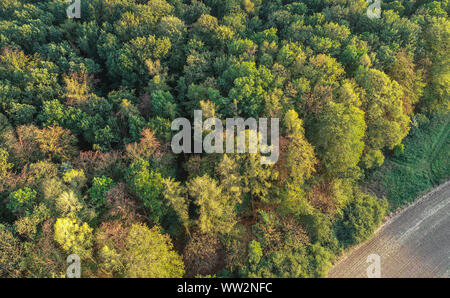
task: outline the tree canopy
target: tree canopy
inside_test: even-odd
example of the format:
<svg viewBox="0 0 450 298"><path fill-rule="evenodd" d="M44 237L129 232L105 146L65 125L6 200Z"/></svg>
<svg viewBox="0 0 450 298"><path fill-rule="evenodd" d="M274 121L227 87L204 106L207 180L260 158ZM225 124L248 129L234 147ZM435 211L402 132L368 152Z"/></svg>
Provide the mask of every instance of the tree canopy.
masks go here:
<svg viewBox="0 0 450 298"><path fill-rule="evenodd" d="M0 277L65 276L66 255L77 254L81 257L83 277L175 277L205 275L220 277L322 277L344 248L367 239L379 225L388 208L383 197L363 192L362 184L387 159L404 153L404 139L423 119L444 117L449 111L449 1L383 1L381 18L368 18L365 0L203 0L82 0L80 18L68 19L66 0L4 0L0 2ZM172 121L183 116L192 122L195 110L201 110L204 117L231 118L279 118L280 127L278 163L270 165L260 163L262 153L174 154L171 149Z"/></svg>

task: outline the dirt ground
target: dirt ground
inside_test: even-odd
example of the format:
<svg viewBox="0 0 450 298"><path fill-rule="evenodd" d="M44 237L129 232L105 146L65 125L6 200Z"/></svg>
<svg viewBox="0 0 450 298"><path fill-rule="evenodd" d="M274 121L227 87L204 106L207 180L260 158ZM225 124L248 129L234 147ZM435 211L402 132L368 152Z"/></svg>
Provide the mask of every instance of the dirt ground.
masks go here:
<svg viewBox="0 0 450 298"><path fill-rule="evenodd" d="M329 277L333 278L360 277L367 277L366 271L370 264L365 261L370 254L378 254L381 258L381 277L408 277L412 278L419 277L450 277L450 180L446 183L436 188L386 222L371 239L353 249L330 270Z"/></svg>

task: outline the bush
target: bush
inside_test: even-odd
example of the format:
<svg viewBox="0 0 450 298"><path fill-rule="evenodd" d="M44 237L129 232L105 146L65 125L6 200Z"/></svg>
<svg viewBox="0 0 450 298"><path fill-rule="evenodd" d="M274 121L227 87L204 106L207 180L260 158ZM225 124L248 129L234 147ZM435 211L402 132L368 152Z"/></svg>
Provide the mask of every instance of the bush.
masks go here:
<svg viewBox="0 0 450 298"><path fill-rule="evenodd" d="M95 209L100 212L103 210L106 203L106 201L105 197L110 188L114 185L114 183L112 179L104 176L100 177L95 177L93 178L92 187L88 190L89 196L90 196L92 200L91 202Z"/></svg>
<svg viewBox="0 0 450 298"><path fill-rule="evenodd" d="M336 232L338 239L345 247L359 243L369 238L381 223L385 215L388 208L388 204L386 199L380 200L374 196L357 191L354 199L347 204L344 208L342 217L336 222Z"/></svg>
<svg viewBox="0 0 450 298"><path fill-rule="evenodd" d="M23 189L20 189L11 193L8 198L7 208L13 213L18 213L22 215L26 214L31 213L34 204L36 200L37 195L36 191L28 187L24 187Z"/></svg>

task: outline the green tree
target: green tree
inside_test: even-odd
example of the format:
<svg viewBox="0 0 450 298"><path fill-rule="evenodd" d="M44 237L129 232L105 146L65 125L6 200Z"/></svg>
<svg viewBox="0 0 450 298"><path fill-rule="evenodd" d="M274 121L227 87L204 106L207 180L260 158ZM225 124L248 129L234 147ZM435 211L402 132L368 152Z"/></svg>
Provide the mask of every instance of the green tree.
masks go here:
<svg viewBox="0 0 450 298"><path fill-rule="evenodd" d="M21 215L31 213L33 206L36 202L37 197L37 193L35 190L28 187L24 187L23 189L19 189L15 191L10 193L6 206L11 212L20 214Z"/></svg>
<svg viewBox="0 0 450 298"><path fill-rule="evenodd" d="M85 185L87 181L87 179L82 169L72 169L64 173L63 177L63 181L69 184L71 188L77 191L81 191L82 189Z"/></svg>
<svg viewBox="0 0 450 298"><path fill-rule="evenodd" d="M399 51L396 55L396 59L394 63L390 66L389 75L393 80L397 81L402 88L403 92L403 98L402 98L404 110L409 114L412 113L416 104L422 96L423 94L425 84L422 77L423 75L423 71L417 68L413 61L412 57L409 57L406 51Z"/></svg>
<svg viewBox="0 0 450 298"><path fill-rule="evenodd" d="M383 159L376 156L382 156L381 149L385 148L392 149L401 142L408 133L410 120L403 108L403 94L402 89L396 81L392 81L385 73L375 69L369 69L366 71L362 71L357 78L358 82L365 91L362 97L362 108L365 113L365 117L367 128L365 139L366 148L364 153L363 162L366 167L369 168L382 163Z"/></svg>
<svg viewBox="0 0 450 298"><path fill-rule="evenodd" d="M223 194L223 190L222 186L218 185L216 181L207 175L203 176L194 178L187 183L187 188L190 196L195 200L195 204L199 206L199 218L197 222L198 226L202 233L210 233L214 234L223 233L228 233L237 221L232 198Z"/></svg>
<svg viewBox="0 0 450 298"><path fill-rule="evenodd" d="M136 87L141 86L148 81L149 77L148 71L145 62L149 59L159 59L164 57L169 51L171 47L171 43L169 39L165 37L163 38L157 38L153 35L149 35L146 37L137 37L124 44L123 48L121 48L117 54L117 63L114 67L123 81L124 85L131 87Z"/></svg>
<svg viewBox="0 0 450 298"><path fill-rule="evenodd" d="M243 62L229 67L229 69L223 73L221 83L227 89L233 86L229 92L228 97L232 99L236 99L237 103L238 113L245 116L256 117L261 114L264 108L265 97L273 82L274 77L270 70L263 66L257 67L254 62Z"/></svg>
<svg viewBox="0 0 450 298"><path fill-rule="evenodd" d="M181 184L181 183L176 181L172 178L163 179L164 188L163 195L169 206L174 209L183 225L185 226L187 232L189 233L189 218L187 197L185 188Z"/></svg>
<svg viewBox="0 0 450 298"><path fill-rule="evenodd" d="M364 138L366 127L364 117L364 112L356 106L350 103L336 103L331 100L323 109L318 117L318 121L314 126L312 142L316 147L319 158L327 173L331 177L344 177L349 176L349 169L355 169L361 158L364 147L363 136Z"/></svg>
<svg viewBox="0 0 450 298"><path fill-rule="evenodd" d="M101 212L104 208L106 201L105 197L110 188L114 186L114 183L112 179L108 177L104 176L100 177L94 177L92 181L92 186L87 191L92 201L91 202L97 211Z"/></svg>
<svg viewBox="0 0 450 298"><path fill-rule="evenodd" d="M8 175L8 171L13 167L13 164L8 162L9 153L4 149L2 147L0 150L0 179L3 180Z"/></svg>
<svg viewBox="0 0 450 298"><path fill-rule="evenodd" d="M284 125L286 128L286 137L288 140L288 144L286 150L286 159L284 165L288 173L289 177L293 179L292 182L300 185L303 184L304 180L309 178L315 171L316 160L314 152L314 147L308 143L304 134L303 122L302 119L298 118L298 114L293 110L289 110L284 117Z"/></svg>
<svg viewBox="0 0 450 298"><path fill-rule="evenodd" d="M365 194L360 191L356 191L355 197L344 209L343 215L337 222L337 236L340 242L347 246L362 242L368 238L376 229L384 218L388 205L386 200L380 200L372 195Z"/></svg>
<svg viewBox="0 0 450 298"><path fill-rule="evenodd" d="M127 178L127 184L131 191L137 195L143 202L145 207L149 208L150 214L150 218L155 221L159 221L162 216L166 214L167 207L164 203L163 193L164 189L163 179L160 173L149 168L149 162L142 160L138 160L131 165L128 171Z"/></svg>
<svg viewBox="0 0 450 298"><path fill-rule="evenodd" d="M164 118L174 119L176 116L176 105L173 97L169 92L165 92L161 90L156 91L152 93L152 98L151 102L152 106L152 113L155 117L158 116Z"/></svg>
<svg viewBox="0 0 450 298"><path fill-rule="evenodd" d="M447 112L449 109L449 96L450 84L449 82L450 70L448 58L448 51L450 40L450 26L448 18L438 17L431 17L425 27L423 35L425 42L425 48L426 54L431 62L427 83L423 100L420 105L425 111L430 112L442 110Z"/></svg>
<svg viewBox="0 0 450 298"><path fill-rule="evenodd" d="M286 137L287 145L281 147L281 158L277 167L280 173L278 178L284 186L280 208L289 212L300 213L310 213L312 208L306 200L305 191L303 190L305 181L314 173L317 162L314 151L314 147L307 141L304 134L303 121L299 118L297 113L293 110L289 110L284 117L284 124L286 131Z"/></svg>

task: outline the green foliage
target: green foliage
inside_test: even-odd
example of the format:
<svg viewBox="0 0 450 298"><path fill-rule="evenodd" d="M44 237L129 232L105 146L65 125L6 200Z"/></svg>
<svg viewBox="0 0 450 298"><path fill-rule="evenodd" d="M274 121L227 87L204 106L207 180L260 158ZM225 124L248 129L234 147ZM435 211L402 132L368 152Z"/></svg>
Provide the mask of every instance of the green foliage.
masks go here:
<svg viewBox="0 0 450 298"><path fill-rule="evenodd" d="M92 186L87 191L91 199L91 202L95 208L97 210L101 212L105 206L106 202L105 198L106 194L113 185L114 187L114 183L112 179L108 177L103 176L101 177L94 177L92 181Z"/></svg>
<svg viewBox="0 0 450 298"><path fill-rule="evenodd" d="M366 127L364 119L364 112L356 106L351 104L330 102L324 109L323 114L319 115L319 120L314 126L314 132L313 143L316 147L318 155L322 162L328 175L335 177L344 177L348 176L349 170L356 167L361 158L364 147L363 137L365 133Z"/></svg>
<svg viewBox="0 0 450 298"><path fill-rule="evenodd" d="M223 0L82 1L82 19L68 20L66 14L67 4L62 0L25 1L0 0L0 222L7 222L9 227L1 226L0 269L1 276L48 277L65 276L65 254L80 252L83 256L83 277L181 277L186 263L186 276L323 277L334 258L346 246L367 239L380 222L386 206L382 201L358 191L360 185L389 200L391 208L397 208L448 178L449 40L449 1L383 1L381 19L368 19L366 0L309 0L301 1ZM202 110L204 118L281 118L278 162L273 165L260 164L261 154L214 154L176 155L171 152L172 120L180 116L192 121L194 110ZM171 235L184 260L174 250L166 232ZM150 230L142 222L156 225Z"/></svg>
<svg viewBox="0 0 450 298"><path fill-rule="evenodd" d="M60 93L61 89L57 82L57 68L52 62L44 61L40 61L37 56L27 56L24 52L4 49L0 57L0 79L2 83L0 83L0 97L5 99L1 102L2 109L12 116L21 124L25 121L33 118L32 113L37 109L31 105L39 105L45 100L54 98Z"/></svg>
<svg viewBox="0 0 450 298"><path fill-rule="evenodd" d="M286 114L284 120L284 125L287 131L286 136L289 143L286 148L285 157L279 160L280 178L286 185L282 197L282 202L279 208L290 213L307 214L311 212L312 208L306 201L305 193L303 188L306 179L310 178L315 171L315 167L317 163L313 146L309 144L304 135L303 121L298 118L298 114L293 110L289 110Z"/></svg>
<svg viewBox="0 0 450 298"><path fill-rule="evenodd" d="M4 179L8 175L8 171L14 166L12 164L8 162L9 153L4 149L2 147L0 150L0 179Z"/></svg>
<svg viewBox="0 0 450 298"><path fill-rule="evenodd" d="M159 90L152 93L152 112L155 117L160 117L165 118L174 119L176 115L176 106L174 102L174 100L171 94L170 93Z"/></svg>
<svg viewBox="0 0 450 298"><path fill-rule="evenodd" d="M11 193L8 197L8 202L6 206L11 212L16 213L23 214L27 214L31 212L32 208L36 201L37 197L37 192L29 187L24 187L23 189L19 189Z"/></svg>
<svg viewBox="0 0 450 298"><path fill-rule="evenodd" d="M270 70L263 66L257 67L254 62L244 62L231 66L230 66L228 70L224 72L222 79L223 79L223 85L228 86L233 86L229 92L228 97L236 100L239 113L246 116L255 117L262 113L264 98L270 85L273 83L274 78Z"/></svg>
<svg viewBox="0 0 450 298"><path fill-rule="evenodd" d="M425 94L422 102L419 106L425 111L430 112L437 112L441 111L445 112L449 112L449 89L450 91L449 78L450 75L449 70L448 51L450 40L450 28L448 18L438 17L431 17L425 27L423 35L425 39L425 49L427 58L432 61L429 71L429 81L425 89Z"/></svg>
<svg viewBox="0 0 450 298"><path fill-rule="evenodd" d="M28 216L22 217L15 222L15 226L18 234L25 236L31 240L37 239L36 238L40 224L51 217L51 210L47 208L44 204L39 204L33 208L33 212Z"/></svg>
<svg viewBox="0 0 450 298"><path fill-rule="evenodd" d="M148 77L148 73L144 63L149 59L159 59L164 57L168 52L171 46L171 41L167 38L156 38L153 34L146 37L138 37L127 42L119 51L116 58L117 68L115 70L120 78L122 78L124 84L131 86L142 85Z"/></svg>
<svg viewBox="0 0 450 298"><path fill-rule="evenodd" d="M86 179L83 169L72 169L64 173L63 180L70 185L72 189L79 191L84 187L87 181L87 177Z"/></svg>
<svg viewBox="0 0 450 298"><path fill-rule="evenodd" d="M171 140L172 134L171 126L171 122L169 119L165 119L158 116L155 118L150 119L146 126L152 131L154 131L158 139L160 139L165 142L169 142Z"/></svg>
<svg viewBox="0 0 450 298"><path fill-rule="evenodd" d="M183 225L187 228L189 227L189 223L188 204L184 188L181 183L174 180L170 178L166 179L163 179L163 183L165 187L163 194L165 199L168 201L168 205L174 209Z"/></svg>
<svg viewBox="0 0 450 298"><path fill-rule="evenodd" d="M273 165L262 165L260 161L261 157L256 154L247 154L240 156L240 162L243 168L243 173L242 177L244 189L246 192L246 196L250 196L251 199L255 201L269 202L273 199L270 195L272 184L278 177L278 171L274 169Z"/></svg>
<svg viewBox="0 0 450 298"><path fill-rule="evenodd" d="M249 258L249 263L251 264L255 264L257 265L260 261L263 254L260 243L258 241L252 240L249 245L249 254L248 252Z"/></svg>
<svg viewBox="0 0 450 298"><path fill-rule="evenodd" d="M304 135L303 121L298 118L298 114L293 110L289 110L285 116L284 123L287 130L286 137L288 138L289 142L286 154L286 167L288 167L289 175L294 180L293 183L303 184L304 180L309 178L315 171L314 167L316 163L314 155L314 148L309 144Z"/></svg>
<svg viewBox="0 0 450 298"><path fill-rule="evenodd" d="M252 240L249 244L248 265L243 267L240 274L246 277L256 278L257 277L280 277L287 278L310 277L324 277L331 266L331 262L333 259L333 253L322 244L317 243L311 244L308 237L296 221L291 218L277 218L273 213L267 212L260 212L262 221L254 227L257 236L259 241Z"/></svg>
<svg viewBox="0 0 450 298"><path fill-rule="evenodd" d="M354 199L348 205L344 207L343 216L336 223L336 231L339 241L345 246L347 246L359 243L369 238L369 237L376 229L380 224L383 219L388 207L387 200L380 200L373 196L357 191Z"/></svg>
<svg viewBox="0 0 450 298"><path fill-rule="evenodd" d="M390 67L389 76L393 79L397 81L402 88L404 96L402 100L403 100L403 107L407 113L411 113L413 109L415 104L417 104L421 97L423 96L425 83L423 81L423 70L419 69L414 64L412 58L407 56L406 51L399 51L396 56L396 60Z"/></svg>
<svg viewBox="0 0 450 298"><path fill-rule="evenodd" d="M428 119L424 114L417 114L413 119L413 124L410 134L403 142L404 148L404 152L399 156L390 156L382 167L371 173L367 177L365 184L378 195L387 197L393 210L412 201L426 191L448 179L450 170L449 146L450 142L449 131L450 126L448 115L434 115Z"/></svg>
<svg viewBox="0 0 450 298"><path fill-rule="evenodd" d="M410 120L403 109L402 104L403 93L397 82L391 81L387 75L375 69L370 69L359 74L358 81L364 89L365 93L362 99L362 106L365 111L365 117L367 125L366 140L366 146L370 149L365 152L370 152L374 150L380 150L385 147L391 149L400 144L409 131L409 124ZM374 164L370 154L364 157L365 166L369 168Z"/></svg>
<svg viewBox="0 0 450 298"><path fill-rule="evenodd" d="M163 195L164 188L163 179L160 173L149 168L149 162L142 160L138 160L129 167L127 178L127 183L130 190L138 196L142 200L145 207L149 209L151 219L158 222L162 216L166 213L166 205L164 204Z"/></svg>
<svg viewBox="0 0 450 298"><path fill-rule="evenodd" d="M336 254L338 254L340 251L339 243L332 226L332 221L325 215L316 211L315 213L304 216L301 216L299 220L302 222L312 243L317 244Z"/></svg>
<svg viewBox="0 0 450 298"><path fill-rule="evenodd" d="M228 233L236 223L236 216L234 210L235 207L233 198L224 195L222 186L219 186L215 180L206 175L192 179L192 180L187 183L187 188L190 196L194 199L196 204L200 207L199 214L199 218L197 223L199 228L202 233L210 233L214 234L221 233Z"/></svg>

